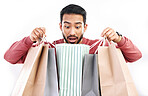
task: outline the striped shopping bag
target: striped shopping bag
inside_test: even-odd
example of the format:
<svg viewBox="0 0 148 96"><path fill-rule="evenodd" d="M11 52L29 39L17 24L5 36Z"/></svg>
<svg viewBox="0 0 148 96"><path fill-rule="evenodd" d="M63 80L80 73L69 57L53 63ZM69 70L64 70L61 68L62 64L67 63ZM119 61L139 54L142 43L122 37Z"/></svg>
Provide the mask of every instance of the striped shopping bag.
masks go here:
<svg viewBox="0 0 148 96"><path fill-rule="evenodd" d="M58 66L59 78L59 83L60 87L59 96L81 96L82 77L82 69L84 57L85 54L89 54L89 47L88 45L80 44L57 44L56 47L57 62Z"/></svg>

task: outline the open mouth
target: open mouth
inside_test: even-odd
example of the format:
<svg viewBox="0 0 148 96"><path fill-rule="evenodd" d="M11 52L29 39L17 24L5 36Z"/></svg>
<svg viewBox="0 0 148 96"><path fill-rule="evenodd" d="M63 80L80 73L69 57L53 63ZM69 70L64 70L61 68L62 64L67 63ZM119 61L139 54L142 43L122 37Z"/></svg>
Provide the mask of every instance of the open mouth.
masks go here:
<svg viewBox="0 0 148 96"><path fill-rule="evenodd" d="M78 38L76 37L68 37L68 40L69 42L74 44Z"/></svg>
<svg viewBox="0 0 148 96"><path fill-rule="evenodd" d="M63 33L63 38L64 38L66 43L76 44L74 43L79 44L83 37L83 34L81 35L79 39L78 38L78 37L74 35L70 35L66 38Z"/></svg>

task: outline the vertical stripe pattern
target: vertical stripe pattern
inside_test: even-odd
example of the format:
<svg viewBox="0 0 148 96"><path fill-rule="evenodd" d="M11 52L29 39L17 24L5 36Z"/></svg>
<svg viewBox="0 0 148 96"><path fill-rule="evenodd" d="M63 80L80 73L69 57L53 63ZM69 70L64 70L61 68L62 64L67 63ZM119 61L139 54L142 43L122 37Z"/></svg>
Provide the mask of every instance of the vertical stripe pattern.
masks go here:
<svg viewBox="0 0 148 96"><path fill-rule="evenodd" d="M81 96L82 74L82 66L84 58L85 53L86 54L89 54L89 47L88 45L80 44L57 44L56 47L57 62L58 64L59 80L60 86L59 96Z"/></svg>

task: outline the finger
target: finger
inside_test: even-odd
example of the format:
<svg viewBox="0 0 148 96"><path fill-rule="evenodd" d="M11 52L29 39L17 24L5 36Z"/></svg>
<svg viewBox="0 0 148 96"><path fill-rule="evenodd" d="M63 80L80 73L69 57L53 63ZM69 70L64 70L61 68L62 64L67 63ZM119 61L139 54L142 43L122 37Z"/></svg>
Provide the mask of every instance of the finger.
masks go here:
<svg viewBox="0 0 148 96"><path fill-rule="evenodd" d="M31 34L31 38L32 42L33 42L37 41L34 35L35 34Z"/></svg>
<svg viewBox="0 0 148 96"><path fill-rule="evenodd" d="M110 28L106 33L105 35L107 38L111 38L114 34L115 36L115 31L114 30Z"/></svg>
<svg viewBox="0 0 148 96"><path fill-rule="evenodd" d="M36 29L35 28L34 33L38 38L40 38L40 33L38 29Z"/></svg>
<svg viewBox="0 0 148 96"><path fill-rule="evenodd" d="M36 37L34 36L32 36L34 41L37 41Z"/></svg>
<svg viewBox="0 0 148 96"><path fill-rule="evenodd" d="M33 31L30 35L31 42L32 40L34 43L35 39L33 36Z"/></svg>
<svg viewBox="0 0 148 96"><path fill-rule="evenodd" d="M45 31L43 29L39 28L35 29L39 32L41 38L42 36L43 38L43 34L45 34Z"/></svg>
<svg viewBox="0 0 148 96"><path fill-rule="evenodd" d="M33 36L35 39L35 41L40 41L41 40L40 35L38 31L34 30Z"/></svg>
<svg viewBox="0 0 148 96"><path fill-rule="evenodd" d="M109 37L110 34L112 34L112 30L108 30L105 34L106 37Z"/></svg>
<svg viewBox="0 0 148 96"><path fill-rule="evenodd" d="M113 36L112 35L109 39L109 41L111 41L115 40L116 37L114 33Z"/></svg>
<svg viewBox="0 0 148 96"><path fill-rule="evenodd" d="M115 34L112 38L111 36L111 41L114 41L116 37Z"/></svg>
<svg viewBox="0 0 148 96"><path fill-rule="evenodd" d="M44 34L45 34L46 31L45 27L39 27L38 30Z"/></svg>
<svg viewBox="0 0 148 96"><path fill-rule="evenodd" d="M107 32L108 32L110 28L108 26L106 29L105 28L101 34L101 35L103 38L106 33Z"/></svg>
<svg viewBox="0 0 148 96"><path fill-rule="evenodd" d="M35 40L35 41L39 40L39 37L38 37L36 32L33 32L32 36Z"/></svg>
<svg viewBox="0 0 148 96"><path fill-rule="evenodd" d="M43 32L45 35L46 31L45 27L40 27L40 28Z"/></svg>
<svg viewBox="0 0 148 96"><path fill-rule="evenodd" d="M115 35L112 31L108 36L109 39L113 37Z"/></svg>

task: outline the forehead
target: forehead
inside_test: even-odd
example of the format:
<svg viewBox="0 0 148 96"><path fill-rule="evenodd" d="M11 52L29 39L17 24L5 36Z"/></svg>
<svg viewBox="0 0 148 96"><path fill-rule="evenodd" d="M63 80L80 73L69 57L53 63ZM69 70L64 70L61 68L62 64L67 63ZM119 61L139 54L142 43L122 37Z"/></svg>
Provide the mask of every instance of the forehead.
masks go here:
<svg viewBox="0 0 148 96"><path fill-rule="evenodd" d="M67 22L74 23L74 24L79 22L83 23L83 16L78 14L64 14L63 17L63 21L61 22L65 22L66 21Z"/></svg>

